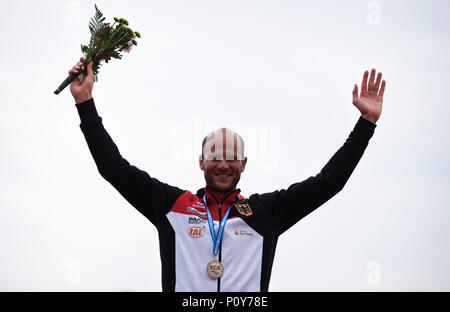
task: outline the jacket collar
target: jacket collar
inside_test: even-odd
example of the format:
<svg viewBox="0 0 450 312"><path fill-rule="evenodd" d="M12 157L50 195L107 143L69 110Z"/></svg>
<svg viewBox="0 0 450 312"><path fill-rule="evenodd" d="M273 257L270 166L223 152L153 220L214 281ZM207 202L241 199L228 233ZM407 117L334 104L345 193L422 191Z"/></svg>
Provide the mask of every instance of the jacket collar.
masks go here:
<svg viewBox="0 0 450 312"><path fill-rule="evenodd" d="M196 196L203 200L203 197L206 193L206 199L208 207L213 215L217 213L219 203L221 206L221 214L223 217L223 213L234 203L238 200L242 200L244 196L240 195L240 190L239 188L231 192L227 195L223 201L222 201L210 190L208 186L198 190Z"/></svg>

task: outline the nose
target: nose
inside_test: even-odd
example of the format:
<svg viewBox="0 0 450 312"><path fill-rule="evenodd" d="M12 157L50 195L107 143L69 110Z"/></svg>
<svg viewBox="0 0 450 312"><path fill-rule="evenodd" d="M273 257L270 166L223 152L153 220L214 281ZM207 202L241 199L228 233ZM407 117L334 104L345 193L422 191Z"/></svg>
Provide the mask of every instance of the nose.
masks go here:
<svg viewBox="0 0 450 312"><path fill-rule="evenodd" d="M222 160L221 159L217 165L217 169L225 171L229 169L229 162L228 164L227 160L223 159Z"/></svg>

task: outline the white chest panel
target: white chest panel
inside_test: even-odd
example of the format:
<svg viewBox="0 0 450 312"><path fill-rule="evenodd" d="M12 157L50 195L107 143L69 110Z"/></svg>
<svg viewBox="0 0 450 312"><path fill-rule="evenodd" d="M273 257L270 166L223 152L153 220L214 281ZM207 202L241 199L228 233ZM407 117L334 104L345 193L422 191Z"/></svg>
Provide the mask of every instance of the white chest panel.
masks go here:
<svg viewBox="0 0 450 312"><path fill-rule="evenodd" d="M175 291L179 292L196 291L217 292L218 281L208 276L206 269L207 265L213 258L213 245L207 221L194 215L175 212L171 211L166 215L175 233L175 248L176 280ZM263 241L263 237L256 232L238 217L227 220L222 240L221 261L224 268L224 272L220 282L220 291L246 291L259 292L260 288ZM216 232L220 222L215 221Z"/></svg>

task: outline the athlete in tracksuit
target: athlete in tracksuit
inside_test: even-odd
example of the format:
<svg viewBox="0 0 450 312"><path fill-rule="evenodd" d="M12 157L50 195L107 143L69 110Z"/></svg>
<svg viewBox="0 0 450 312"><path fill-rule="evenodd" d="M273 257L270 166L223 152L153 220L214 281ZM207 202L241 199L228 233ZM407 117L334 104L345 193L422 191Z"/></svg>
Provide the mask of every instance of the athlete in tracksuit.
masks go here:
<svg viewBox="0 0 450 312"><path fill-rule="evenodd" d="M360 97L356 84L353 92L353 104L361 111L361 115L344 143L317 175L274 192L244 196L236 186L247 159L236 157L240 150L234 146L234 159L225 158L218 160L207 154L200 158L200 167L205 173L206 186L194 193L162 182L129 163L121 154L102 124L102 118L98 115L91 93L93 83L92 64L89 64L83 81L73 81L71 89L81 121L80 126L100 174L134 207L156 227L159 235L163 291L268 291L270 278L278 237L298 221L326 202L342 189L362 156L373 133L380 115L385 82L381 82L381 72L376 79L374 68L368 81L368 70L364 73ZM80 62L68 72L77 72L81 66ZM217 240L220 226L223 231L221 237ZM217 262L221 268L217 267L209 264ZM219 148L211 151L217 156ZM214 252L214 241L217 246Z"/></svg>

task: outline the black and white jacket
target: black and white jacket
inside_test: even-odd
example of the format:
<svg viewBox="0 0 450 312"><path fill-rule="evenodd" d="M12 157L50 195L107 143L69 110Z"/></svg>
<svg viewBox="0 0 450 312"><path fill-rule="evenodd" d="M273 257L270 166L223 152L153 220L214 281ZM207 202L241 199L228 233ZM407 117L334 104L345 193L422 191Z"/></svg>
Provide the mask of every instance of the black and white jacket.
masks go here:
<svg viewBox="0 0 450 312"><path fill-rule="evenodd" d="M158 228L162 269L162 291L204 291L208 292L223 291L268 291L271 272L278 237L298 221L326 202L343 188L363 154L374 131L376 125L365 119L360 117L345 143L333 156L317 175L278 191L252 195L247 198L242 195L239 189L232 192L221 203L206 187L198 190L195 194L160 181L134 166L121 156L117 147L103 126L102 119L98 114L93 99L76 105L81 121L80 126L100 174L133 206ZM206 271L207 263L213 259L212 242L209 231L205 206L202 199L205 192L208 206L212 214L216 229L224 213L231 206L230 212L219 250L219 259L225 268L221 279L211 279Z"/></svg>

